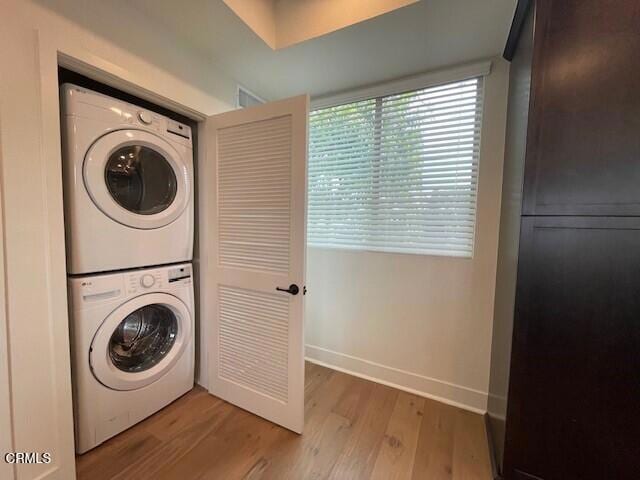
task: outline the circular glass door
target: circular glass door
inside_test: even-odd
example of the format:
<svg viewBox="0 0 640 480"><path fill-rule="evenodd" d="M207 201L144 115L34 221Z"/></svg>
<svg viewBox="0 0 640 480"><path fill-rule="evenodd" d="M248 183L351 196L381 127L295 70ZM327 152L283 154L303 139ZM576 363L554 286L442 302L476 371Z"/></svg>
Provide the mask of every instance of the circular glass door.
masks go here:
<svg viewBox="0 0 640 480"><path fill-rule="evenodd" d="M159 213L167 209L174 201L177 191L177 179L172 167L162 154L153 149L143 145L128 145L117 149L110 155L105 167L105 182L110 193L116 202L124 208L134 213L144 215L151 215Z"/></svg>
<svg viewBox="0 0 640 480"><path fill-rule="evenodd" d="M162 377L184 356L186 348L190 345L193 320L190 310L179 298L166 293L149 293L133 298L116 309L105 319L95 333L89 353L89 360L92 372L97 380L104 385L115 390L134 390L150 384ZM193 350L188 354L193 355Z"/></svg>
<svg viewBox="0 0 640 480"><path fill-rule="evenodd" d="M83 176L86 189L95 206L106 215L117 222L130 227L144 229L152 229L166 226L180 216L188 204L191 198L192 167L191 150L179 145L174 146L161 137L145 131L131 130L118 130L102 136L88 149L83 166Z"/></svg>
<svg viewBox="0 0 640 480"><path fill-rule="evenodd" d="M178 321L173 311L164 305L154 304L142 307L129 314L118 326L112 335L109 344L109 356L115 367L125 372L139 372L147 370L161 361L169 353L175 342L178 329Z"/></svg>

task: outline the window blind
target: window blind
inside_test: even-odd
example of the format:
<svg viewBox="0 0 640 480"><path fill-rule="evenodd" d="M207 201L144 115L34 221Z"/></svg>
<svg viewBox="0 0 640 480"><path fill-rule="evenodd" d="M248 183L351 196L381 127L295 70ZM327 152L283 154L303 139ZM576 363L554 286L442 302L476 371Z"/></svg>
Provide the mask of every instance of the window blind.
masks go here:
<svg viewBox="0 0 640 480"><path fill-rule="evenodd" d="M397 252L471 257L473 250L475 226L480 134L483 99L482 76L462 81L315 110L310 115L308 214L308 240L310 245L318 246Z"/></svg>

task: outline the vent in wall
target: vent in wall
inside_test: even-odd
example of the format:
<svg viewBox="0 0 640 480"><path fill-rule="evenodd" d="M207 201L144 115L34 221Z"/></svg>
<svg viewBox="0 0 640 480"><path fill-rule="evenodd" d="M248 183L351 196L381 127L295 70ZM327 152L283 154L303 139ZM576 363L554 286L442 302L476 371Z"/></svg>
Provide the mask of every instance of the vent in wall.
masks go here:
<svg viewBox="0 0 640 480"><path fill-rule="evenodd" d="M237 99L237 108L244 108L253 106L265 103L265 101L256 95L252 93L243 87L238 86Z"/></svg>

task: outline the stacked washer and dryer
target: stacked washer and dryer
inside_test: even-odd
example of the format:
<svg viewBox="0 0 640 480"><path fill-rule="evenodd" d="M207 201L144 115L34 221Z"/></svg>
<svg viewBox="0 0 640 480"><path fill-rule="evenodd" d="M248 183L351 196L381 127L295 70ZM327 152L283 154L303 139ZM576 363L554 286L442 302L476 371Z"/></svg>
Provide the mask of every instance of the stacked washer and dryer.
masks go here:
<svg viewBox="0 0 640 480"><path fill-rule="evenodd" d="M150 111L71 84L61 86L66 231L75 424L77 453L83 453L159 410L192 388L194 381L194 300L191 263L193 250L193 153L190 127Z"/></svg>

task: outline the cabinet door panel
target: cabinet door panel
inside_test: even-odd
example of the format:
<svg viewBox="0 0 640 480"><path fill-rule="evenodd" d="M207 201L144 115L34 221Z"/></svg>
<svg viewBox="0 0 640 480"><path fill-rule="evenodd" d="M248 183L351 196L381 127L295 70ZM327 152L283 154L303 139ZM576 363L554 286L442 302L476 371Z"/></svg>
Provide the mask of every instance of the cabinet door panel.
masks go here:
<svg viewBox="0 0 640 480"><path fill-rule="evenodd" d="M514 471L518 470L547 479L636 479L640 466L640 330L640 218L561 217L525 217L522 224L507 426L505 461L506 478L515 478Z"/></svg>
<svg viewBox="0 0 640 480"><path fill-rule="evenodd" d="M541 215L640 215L640 79L640 64L637 60L640 46L640 3L636 0L603 1L598 0L539 0L536 13L536 40L533 64L532 108L529 128L523 214Z"/></svg>

